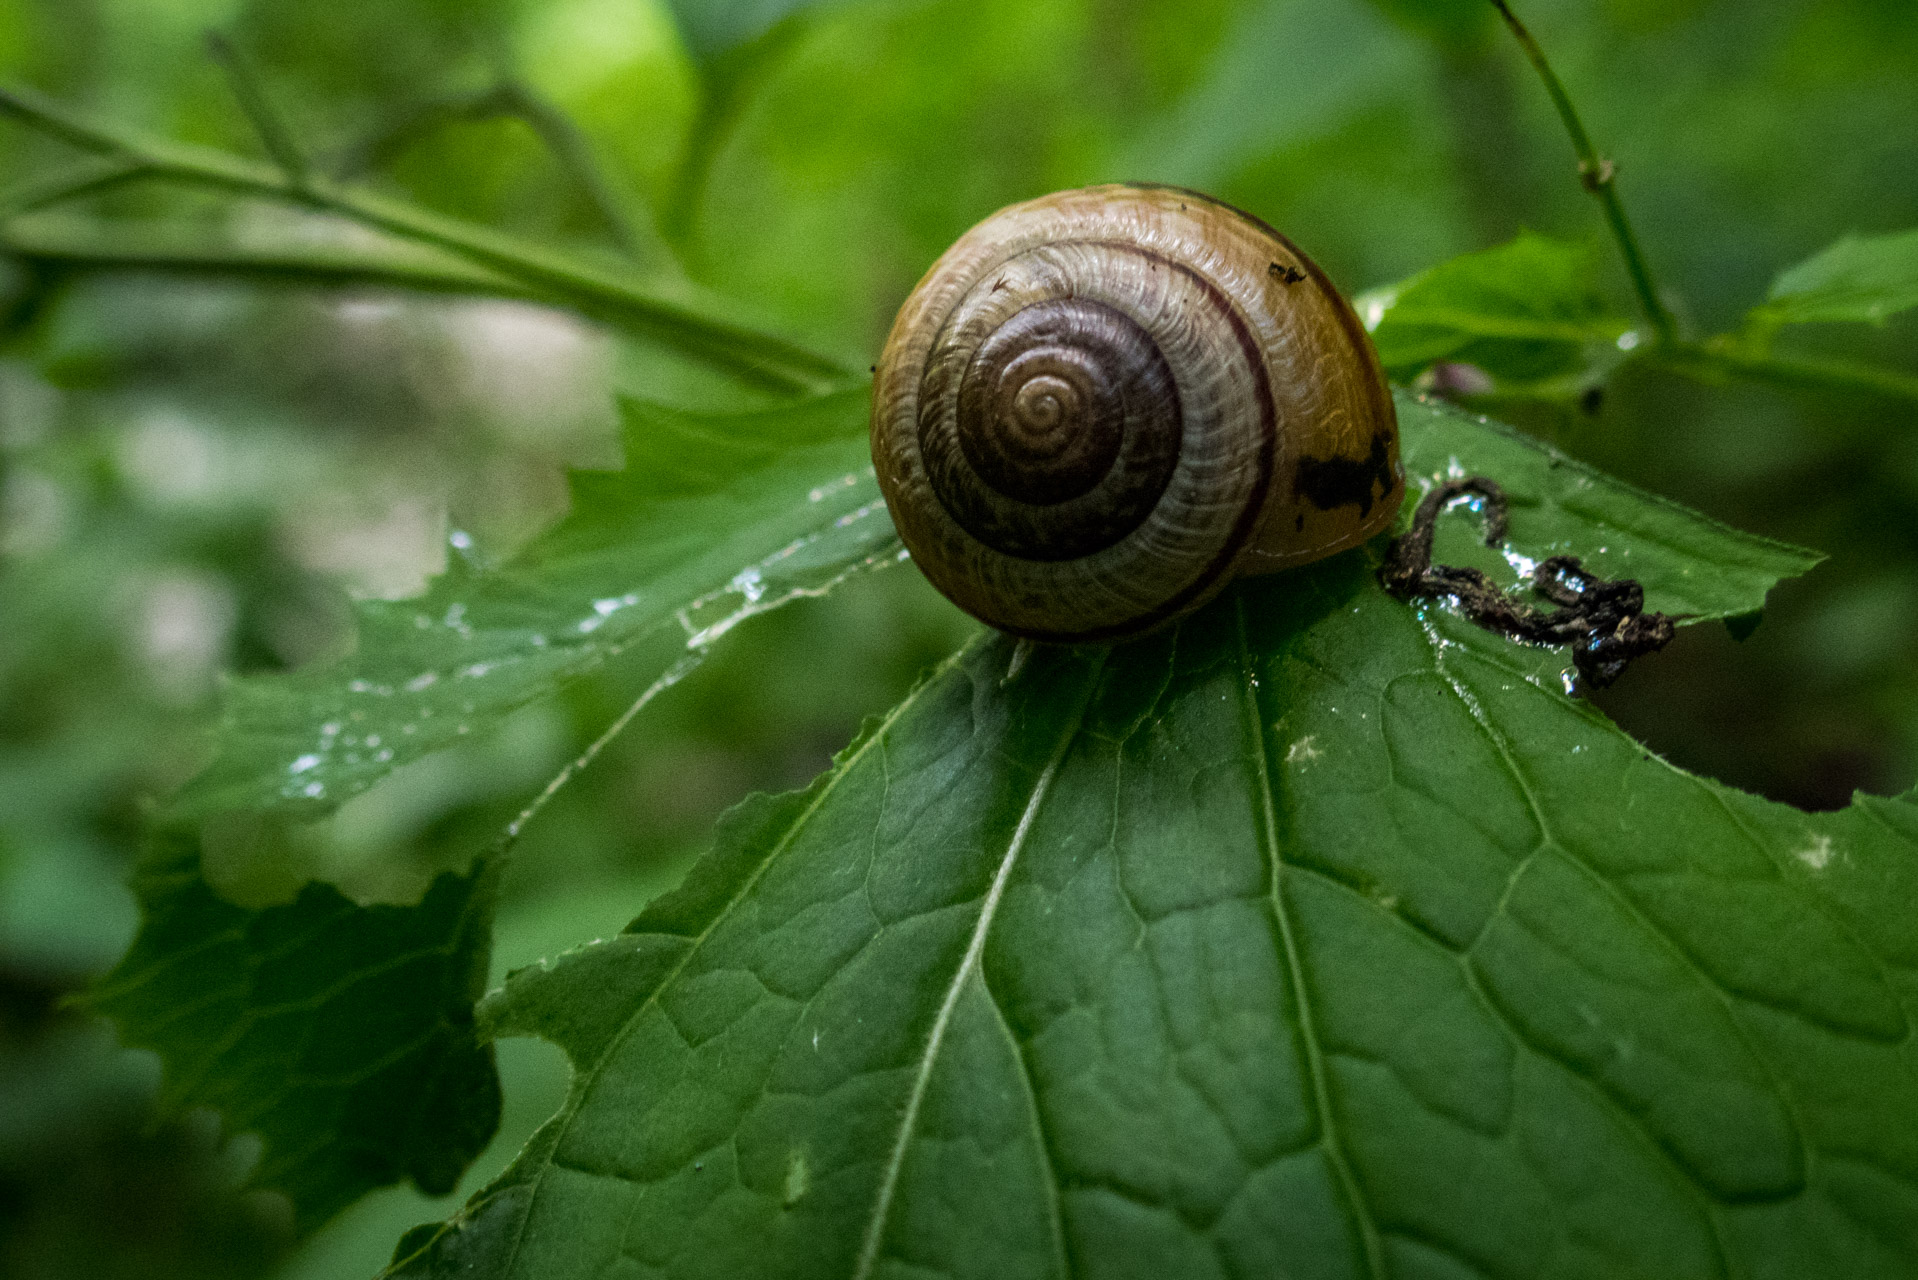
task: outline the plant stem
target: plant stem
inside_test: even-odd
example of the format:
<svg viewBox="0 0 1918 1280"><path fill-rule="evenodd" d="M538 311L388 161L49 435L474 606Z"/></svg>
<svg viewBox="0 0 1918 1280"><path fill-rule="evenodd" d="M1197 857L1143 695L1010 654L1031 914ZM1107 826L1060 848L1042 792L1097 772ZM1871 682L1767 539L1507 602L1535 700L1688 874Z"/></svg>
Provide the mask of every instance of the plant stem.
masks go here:
<svg viewBox="0 0 1918 1280"><path fill-rule="evenodd" d="M751 40L718 56L703 67L699 107L686 138L664 203L661 225L669 241L683 250L690 239L716 160L735 131L756 88L797 45L812 21L804 9L797 9Z"/></svg>
<svg viewBox="0 0 1918 1280"><path fill-rule="evenodd" d="M1642 358L1655 367L1703 381L1719 381L1736 377L1783 387L1885 396L1918 404L1918 375L1847 362L1753 352L1722 338L1699 343L1681 341L1644 351Z"/></svg>
<svg viewBox="0 0 1918 1280"><path fill-rule="evenodd" d="M508 78L488 89L425 101L410 108L350 148L334 171L342 183L378 167L417 141L448 124L464 121L482 121L511 115L525 123L582 190L595 213L625 254L642 262L648 255L625 203L595 160L590 140L564 112L522 82Z"/></svg>
<svg viewBox="0 0 1918 1280"><path fill-rule="evenodd" d="M398 109L355 142L345 148L332 168L334 178L342 183L354 181L393 162L404 151L441 128L457 122L482 121L498 117L508 109L501 86L495 85L482 90L457 93L416 101Z"/></svg>
<svg viewBox="0 0 1918 1280"><path fill-rule="evenodd" d="M81 162L67 170L48 177L28 180L0 195L0 220L11 219L38 209L107 190L146 175L146 167L136 162L110 157L95 157Z"/></svg>
<svg viewBox="0 0 1918 1280"><path fill-rule="evenodd" d="M287 248L211 245L191 235L180 236L140 224L102 226L99 220L45 216L13 222L0 232L0 250L26 260L80 268L139 269L188 273L247 276L290 283L383 285L422 292L500 297L551 303L552 297L516 279L435 250L403 244L379 251L298 243Z"/></svg>
<svg viewBox="0 0 1918 1280"><path fill-rule="evenodd" d="M600 220L626 255L643 261L645 252L624 202L596 160L590 139L566 113L516 78L508 81L501 87L511 110L537 134L550 152L583 191Z"/></svg>
<svg viewBox="0 0 1918 1280"><path fill-rule="evenodd" d="M671 299L530 242L347 186L312 172L300 183L279 170L210 149L148 138L94 121L30 90L0 88L0 112L78 148L135 164L148 176L290 203L331 213L410 241L446 251L523 283L534 296L622 327L709 362L794 391L819 391L847 383L856 375L846 366L792 341L713 314L720 304Z"/></svg>
<svg viewBox="0 0 1918 1280"><path fill-rule="evenodd" d="M1600 157L1571 100L1534 37L1503 0L1490 0L1539 74L1577 154L1581 184L1600 202L1604 217L1619 248L1641 308L1660 345L1669 345L1677 341L1676 322L1662 301L1616 190L1616 165Z"/></svg>
<svg viewBox="0 0 1918 1280"><path fill-rule="evenodd" d="M256 68L240 49L221 32L207 31L206 42L212 57L226 73L235 97L269 155L294 185L304 188L309 172L309 165L291 130L273 106Z"/></svg>

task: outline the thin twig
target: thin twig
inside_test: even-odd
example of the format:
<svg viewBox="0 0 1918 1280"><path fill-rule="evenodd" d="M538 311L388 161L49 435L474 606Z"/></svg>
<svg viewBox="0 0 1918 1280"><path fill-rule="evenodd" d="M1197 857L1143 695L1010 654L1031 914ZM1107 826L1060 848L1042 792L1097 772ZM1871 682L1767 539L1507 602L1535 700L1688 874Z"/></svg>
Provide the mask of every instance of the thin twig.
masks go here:
<svg viewBox="0 0 1918 1280"><path fill-rule="evenodd" d="M626 207L597 161L590 139L567 114L521 81L513 78L501 86L513 112L533 130L564 169L570 173L615 241L628 256L643 260L646 254Z"/></svg>
<svg viewBox="0 0 1918 1280"><path fill-rule="evenodd" d="M497 117L509 108L503 90L498 84L481 90L447 95L412 103L347 148L333 167L334 176L341 182L351 182L387 165L408 148L443 127L456 122L479 121Z"/></svg>
<svg viewBox="0 0 1918 1280"><path fill-rule="evenodd" d="M322 285L378 285L431 293L488 296L550 303L551 296L514 278L455 257L399 241L390 248L360 248L294 241L287 247L209 244L200 236L169 234L169 225L148 220L106 220L45 214L11 221L0 227L0 250L25 260L84 269L143 269L201 275L213 274Z"/></svg>
<svg viewBox="0 0 1918 1280"><path fill-rule="evenodd" d="M1701 343L1678 342L1666 347L1653 347L1643 353L1643 360L1663 370L1702 381L1720 381L1736 378L1803 390L1838 391L1889 397L1918 403L1918 376L1857 363L1754 352L1724 338Z"/></svg>
<svg viewBox="0 0 1918 1280"><path fill-rule="evenodd" d="M403 150L449 124L515 117L527 125L582 191L595 214L624 253L641 262L648 256L625 204L596 159L590 140L571 118L521 80L505 79L487 89L437 98L416 104L348 149L333 171L341 181L350 180L388 163Z"/></svg>
<svg viewBox="0 0 1918 1280"><path fill-rule="evenodd" d="M27 180L0 195L0 222L63 202L99 193L146 175L147 170L141 163L117 157L92 157L52 176Z"/></svg>
<svg viewBox="0 0 1918 1280"><path fill-rule="evenodd" d="M856 376L847 366L784 338L716 316L710 308L660 296L600 270L521 239L343 185L314 172L302 188L280 171L216 150L148 138L120 127L102 124L30 90L0 88L0 113L87 151L140 163L152 177L319 208L383 232L445 250L520 281L543 299L607 321L733 371L794 391L818 391L846 384Z"/></svg>
<svg viewBox="0 0 1918 1280"><path fill-rule="evenodd" d="M1541 47L1504 0L1491 0L1539 74L1577 154L1581 184L1599 201L1608 225L1618 245L1641 308L1661 346L1677 340L1677 324L1663 302L1616 191L1616 166L1612 161L1601 158L1563 86L1549 64Z"/></svg>
<svg viewBox="0 0 1918 1280"><path fill-rule="evenodd" d="M290 128L274 107L266 91L258 70L244 52L223 33L209 30L205 37L210 54L225 72L236 99L270 156L295 187L304 189L310 172L310 167Z"/></svg>

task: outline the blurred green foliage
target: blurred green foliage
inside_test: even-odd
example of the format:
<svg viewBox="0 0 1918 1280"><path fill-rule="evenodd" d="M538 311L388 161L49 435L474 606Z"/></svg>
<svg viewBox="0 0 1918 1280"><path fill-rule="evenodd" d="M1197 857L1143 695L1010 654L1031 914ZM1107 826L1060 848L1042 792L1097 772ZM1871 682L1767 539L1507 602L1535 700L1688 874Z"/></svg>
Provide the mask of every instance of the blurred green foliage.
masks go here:
<svg viewBox="0 0 1918 1280"><path fill-rule="evenodd" d="M317 167L359 167L392 194L545 241L674 290L710 289L810 344L864 365L913 281L956 234L998 205L1063 186L1133 177L1203 187L1283 228L1353 294L1531 231L1590 248L1604 314L1629 314L1630 296L1542 92L1478 0L896 0L814 6L649 0L410 0L342 8L285 0L0 0L0 75L156 133L262 154L202 33L227 31ZM152 1123L155 1073L60 1003L126 947L135 915L124 885L145 809L203 765L220 671L276 671L340 655L352 643L348 597L408 595L439 569L449 527L498 560L562 514L565 466L615 462L614 392L721 409L753 398L698 364L521 302L421 297L363 283L309 288L167 270L89 270L56 256L0 260L0 1273L33 1277L366 1272L403 1225L442 1212L385 1192L291 1257L273 1204L232 1194L250 1155L196 1115ZM1909 400L1733 381L1719 387L1634 365L1584 399L1486 401L1588 461L1743 528L1828 552L1820 570L1775 592L1764 625L1746 641L1699 626L1600 700L1627 729L1680 765L1810 808L1911 785L1918 749L1918 416ZM1777 273L1837 240L1918 226L1918 30L1905 0L1540 0L1524 10L1620 174L1620 190L1679 319L1700 333L1734 331ZM497 970L624 921L702 843L715 815L749 789L796 786L972 628L910 573L888 573L749 624L706 667L669 692L530 828L508 879ZM328 878L362 900L401 900L470 855L644 686L643 674L610 666L564 696L346 806L306 851ZM1872 327L1830 324L1849 261L1836 249L1771 292L1801 349L1918 373L1913 312ZM139 186L105 192L81 208L128 245L162 212L226 239L338 232L280 212ZM501 1165L556 1089L557 1059L517 1045L506 1057L507 1125L476 1175ZM0 123L0 206L73 155L11 123ZM508 81L576 122L605 187L528 111L479 102ZM267 902L285 886L233 882L226 892Z"/></svg>

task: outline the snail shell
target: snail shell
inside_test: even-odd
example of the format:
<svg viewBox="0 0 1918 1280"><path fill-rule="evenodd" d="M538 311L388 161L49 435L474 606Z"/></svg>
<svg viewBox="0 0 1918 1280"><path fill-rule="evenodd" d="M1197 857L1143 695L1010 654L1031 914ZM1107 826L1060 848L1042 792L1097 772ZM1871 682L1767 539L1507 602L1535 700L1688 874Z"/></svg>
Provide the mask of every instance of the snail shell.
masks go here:
<svg viewBox="0 0 1918 1280"><path fill-rule="evenodd" d="M890 512L913 558L941 592L981 620L1013 634L1060 643L1112 639L1144 632L1201 606L1236 576L1281 570L1347 550L1392 525L1404 494L1394 408L1375 354L1353 311L1314 264L1263 222L1197 193L1165 187L1105 186L1058 193L1003 209L971 229L938 260L902 306L876 370L871 452Z"/></svg>

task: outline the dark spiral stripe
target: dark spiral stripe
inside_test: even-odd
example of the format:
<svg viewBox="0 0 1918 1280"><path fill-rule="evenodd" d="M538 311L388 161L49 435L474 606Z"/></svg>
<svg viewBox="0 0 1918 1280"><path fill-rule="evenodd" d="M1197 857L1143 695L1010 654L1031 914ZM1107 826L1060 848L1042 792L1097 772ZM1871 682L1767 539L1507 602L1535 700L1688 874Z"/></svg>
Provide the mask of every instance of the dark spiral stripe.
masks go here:
<svg viewBox="0 0 1918 1280"><path fill-rule="evenodd" d="M929 484L954 520L981 542L1007 555L1040 562L1084 557L1117 543L1144 522L1168 487L1178 464L1183 426L1177 384L1165 357L1145 329L1111 306L1080 298L1058 298L1025 306L986 336L966 361L955 395L944 376L929 376L922 389L919 438Z"/></svg>

